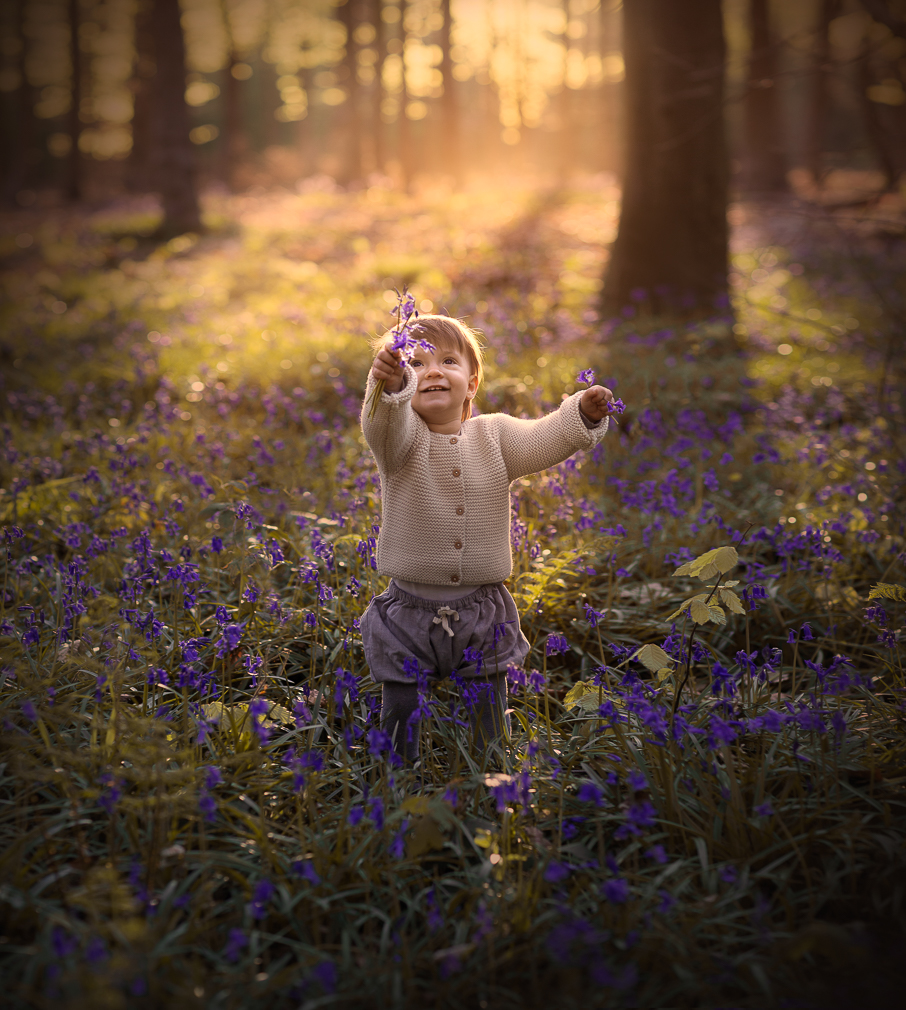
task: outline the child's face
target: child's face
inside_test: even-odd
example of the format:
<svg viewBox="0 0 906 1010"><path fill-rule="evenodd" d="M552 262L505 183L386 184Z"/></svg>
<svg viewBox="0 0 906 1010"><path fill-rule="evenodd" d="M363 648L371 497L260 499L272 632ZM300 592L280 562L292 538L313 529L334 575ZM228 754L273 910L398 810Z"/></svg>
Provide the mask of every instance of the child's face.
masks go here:
<svg viewBox="0 0 906 1010"><path fill-rule="evenodd" d="M419 348L410 362L417 378L417 390L412 401L413 408L429 426L444 425L460 421L465 400L475 394L477 387L477 376L472 374L467 356L460 351L438 347L434 352L427 352Z"/></svg>

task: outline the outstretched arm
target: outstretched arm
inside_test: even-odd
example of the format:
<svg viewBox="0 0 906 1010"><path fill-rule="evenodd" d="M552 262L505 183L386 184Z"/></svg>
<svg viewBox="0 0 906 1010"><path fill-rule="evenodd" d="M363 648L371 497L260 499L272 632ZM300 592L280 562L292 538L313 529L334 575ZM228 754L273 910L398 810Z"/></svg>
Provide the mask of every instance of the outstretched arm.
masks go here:
<svg viewBox="0 0 906 1010"><path fill-rule="evenodd" d="M601 408L600 415L606 419L594 428L588 428L583 421L579 409L580 400L590 389L566 398L557 410L537 420L526 420L500 415L500 441L502 453L510 480L544 470L563 461L580 449L590 449L607 431L606 411ZM591 420L598 420L592 407L586 412L584 403L582 409Z"/></svg>

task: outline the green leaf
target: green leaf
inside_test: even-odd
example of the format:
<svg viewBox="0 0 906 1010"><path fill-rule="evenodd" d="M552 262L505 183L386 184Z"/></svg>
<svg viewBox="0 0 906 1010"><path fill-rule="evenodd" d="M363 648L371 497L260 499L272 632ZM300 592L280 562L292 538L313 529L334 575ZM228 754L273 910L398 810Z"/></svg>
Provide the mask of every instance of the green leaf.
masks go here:
<svg viewBox="0 0 906 1010"><path fill-rule="evenodd" d="M724 625L726 624L726 616L723 610L720 606L713 604L708 605L709 615L709 620L717 624Z"/></svg>
<svg viewBox="0 0 906 1010"><path fill-rule="evenodd" d="M745 609L736 593L729 589L720 588L718 595L721 601L731 612L738 614L745 614Z"/></svg>
<svg viewBox="0 0 906 1010"><path fill-rule="evenodd" d="M694 598L690 603L690 615L695 623L700 624L707 623L711 618L709 607L705 604L701 598Z"/></svg>
<svg viewBox="0 0 906 1010"><path fill-rule="evenodd" d="M868 600L879 598L889 599L901 602L906 602L906 587L895 584L878 583L870 589Z"/></svg>
<svg viewBox="0 0 906 1010"><path fill-rule="evenodd" d="M598 707L599 688L591 682L579 681L569 690L564 699L565 708L579 707L584 711L593 713Z"/></svg>
<svg viewBox="0 0 906 1010"><path fill-rule="evenodd" d="M674 572L674 576L687 575L698 577L703 581L716 575L728 572L738 563L738 554L735 548L731 546L724 546L709 551L697 558L681 566Z"/></svg>
<svg viewBox="0 0 906 1010"><path fill-rule="evenodd" d="M656 672L671 665L673 661L669 655L659 646L650 643L645 645L637 651L633 658L640 662L651 672Z"/></svg>

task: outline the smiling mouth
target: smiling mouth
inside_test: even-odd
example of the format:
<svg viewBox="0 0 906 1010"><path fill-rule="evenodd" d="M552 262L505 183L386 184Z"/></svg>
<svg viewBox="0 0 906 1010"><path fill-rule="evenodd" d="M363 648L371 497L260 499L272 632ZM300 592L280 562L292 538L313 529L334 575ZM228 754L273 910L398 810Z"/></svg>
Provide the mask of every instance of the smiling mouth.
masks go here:
<svg viewBox="0 0 906 1010"><path fill-rule="evenodd" d="M429 386L422 390L424 393L436 391L448 391L448 387L434 386Z"/></svg>

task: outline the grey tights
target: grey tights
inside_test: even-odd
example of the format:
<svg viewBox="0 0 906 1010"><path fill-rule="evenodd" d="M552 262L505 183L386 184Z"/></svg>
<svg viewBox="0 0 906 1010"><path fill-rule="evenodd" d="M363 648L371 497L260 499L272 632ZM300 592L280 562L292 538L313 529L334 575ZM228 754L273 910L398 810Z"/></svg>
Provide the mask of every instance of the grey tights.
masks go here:
<svg viewBox="0 0 906 1010"><path fill-rule="evenodd" d="M393 738L396 752L412 763L419 757L419 725L414 723L411 740L409 740L408 723L409 718L418 706L418 689L416 684L385 682L382 686L381 728ZM505 713L507 706L507 685L505 673L465 682L470 685L489 685L492 691L480 690L479 700L470 705L467 699L463 698L463 708L468 716L471 732L476 745L481 747L500 738L503 734L504 726L509 730L509 720Z"/></svg>

